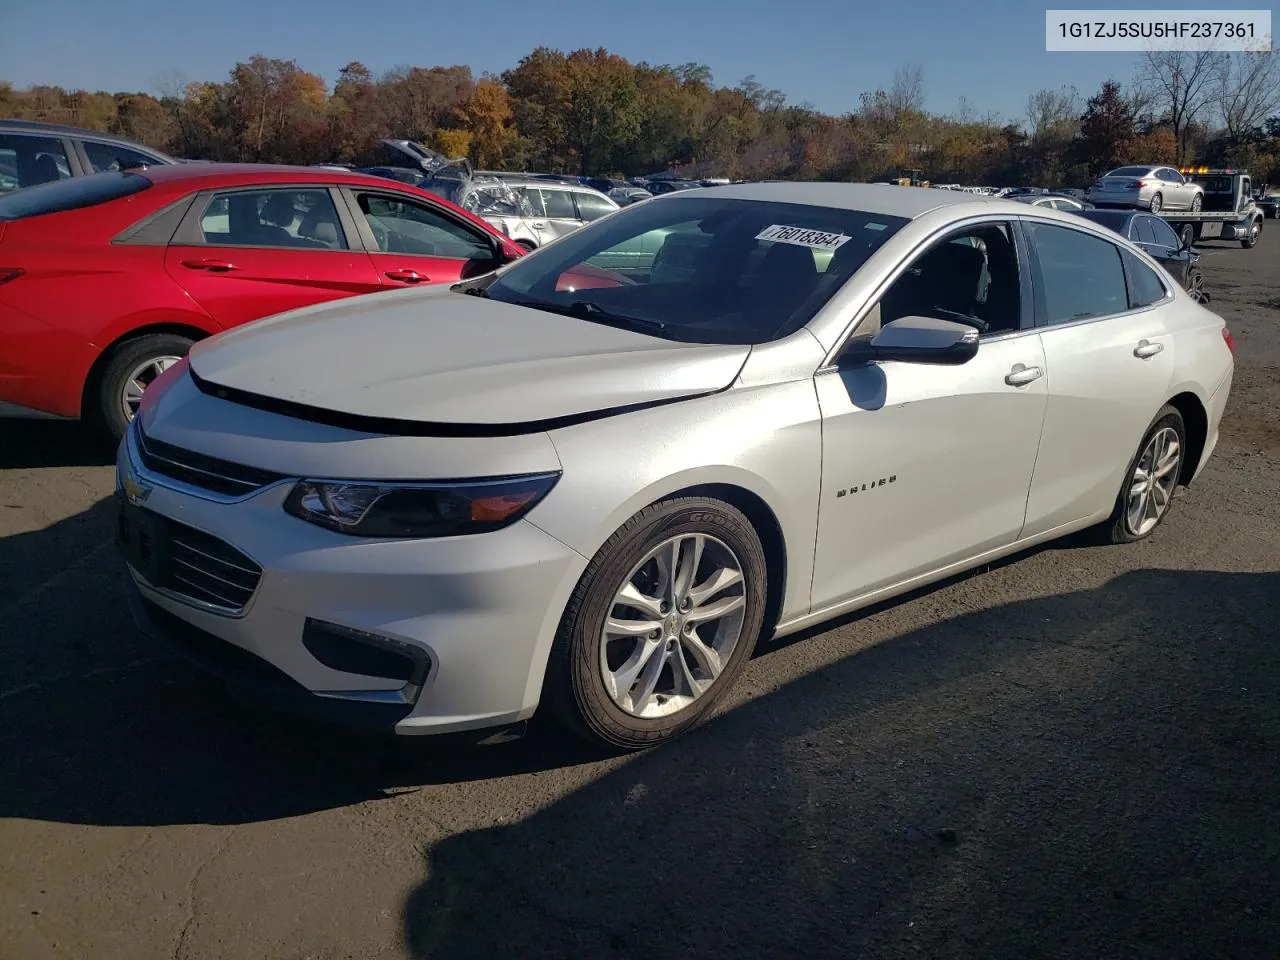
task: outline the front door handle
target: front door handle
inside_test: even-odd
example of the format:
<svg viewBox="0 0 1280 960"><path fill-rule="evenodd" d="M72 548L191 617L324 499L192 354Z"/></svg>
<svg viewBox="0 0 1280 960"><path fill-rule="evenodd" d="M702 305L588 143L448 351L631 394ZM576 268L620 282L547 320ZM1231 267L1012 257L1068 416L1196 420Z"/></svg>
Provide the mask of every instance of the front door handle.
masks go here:
<svg viewBox="0 0 1280 960"><path fill-rule="evenodd" d="M1007 384L1013 386L1023 386L1029 384L1043 376L1043 370L1039 367L1028 367L1020 363L1014 365L1010 372L1004 379Z"/></svg>
<svg viewBox="0 0 1280 960"><path fill-rule="evenodd" d="M532 222L530 225L532 229L537 230L543 230L547 225L543 222Z"/></svg>
<svg viewBox="0 0 1280 960"><path fill-rule="evenodd" d="M208 259L190 260L186 260L182 261L183 266L192 269L203 270L213 272L229 272L237 269L235 265L225 260L206 258Z"/></svg>
<svg viewBox="0 0 1280 960"><path fill-rule="evenodd" d="M430 278L424 275L419 274L416 270L408 269L396 270L387 272L385 276L390 279L407 283L412 283L429 282Z"/></svg>
<svg viewBox="0 0 1280 960"><path fill-rule="evenodd" d="M1137 346L1133 352L1135 357L1146 360L1154 356L1163 351L1164 347L1162 343L1149 341L1144 339Z"/></svg>

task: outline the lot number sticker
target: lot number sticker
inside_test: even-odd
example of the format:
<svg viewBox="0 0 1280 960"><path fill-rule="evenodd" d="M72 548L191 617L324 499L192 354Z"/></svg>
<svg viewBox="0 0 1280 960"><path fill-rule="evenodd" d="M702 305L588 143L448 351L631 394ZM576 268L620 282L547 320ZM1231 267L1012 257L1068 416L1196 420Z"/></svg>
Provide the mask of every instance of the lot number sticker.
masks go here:
<svg viewBox="0 0 1280 960"><path fill-rule="evenodd" d="M756 236L756 240L791 244L808 248L834 251L852 238L848 236L800 227L774 224L767 227Z"/></svg>

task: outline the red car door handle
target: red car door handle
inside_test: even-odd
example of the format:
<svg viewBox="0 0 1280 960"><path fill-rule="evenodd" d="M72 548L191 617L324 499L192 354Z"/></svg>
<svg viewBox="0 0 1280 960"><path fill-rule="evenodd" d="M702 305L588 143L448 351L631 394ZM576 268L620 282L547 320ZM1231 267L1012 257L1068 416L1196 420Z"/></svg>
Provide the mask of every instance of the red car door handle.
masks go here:
<svg viewBox="0 0 1280 960"><path fill-rule="evenodd" d="M218 259L202 259L198 260L186 260L182 261L183 265L191 269L204 270L214 272L227 272L237 269L235 265L227 261Z"/></svg>
<svg viewBox="0 0 1280 960"><path fill-rule="evenodd" d="M429 282L430 278L411 269L389 271L384 275L390 279L407 283Z"/></svg>

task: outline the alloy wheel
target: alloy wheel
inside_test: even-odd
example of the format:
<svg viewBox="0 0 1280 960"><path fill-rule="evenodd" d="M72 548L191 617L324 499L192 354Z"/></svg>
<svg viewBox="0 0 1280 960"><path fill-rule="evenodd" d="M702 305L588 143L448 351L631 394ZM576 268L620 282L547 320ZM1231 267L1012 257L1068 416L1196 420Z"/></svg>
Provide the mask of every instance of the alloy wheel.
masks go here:
<svg viewBox="0 0 1280 960"><path fill-rule="evenodd" d="M741 562L727 544L710 534L692 533L669 538L650 550L632 569L613 596L600 637L599 666L605 689L618 707L632 717L647 719L669 716L693 704L716 684L740 639L748 600Z"/></svg>
<svg viewBox="0 0 1280 960"><path fill-rule="evenodd" d="M1131 534L1137 537L1143 537L1158 524L1169 507L1178 478L1182 459L1182 450L1178 432L1172 427L1164 427L1152 435L1137 462L1130 482L1126 514L1126 524Z"/></svg>
<svg viewBox="0 0 1280 960"><path fill-rule="evenodd" d="M176 356L163 356L149 358L136 366L125 380L120 399L122 411L127 421L131 421L136 415L144 392L147 386L181 358Z"/></svg>

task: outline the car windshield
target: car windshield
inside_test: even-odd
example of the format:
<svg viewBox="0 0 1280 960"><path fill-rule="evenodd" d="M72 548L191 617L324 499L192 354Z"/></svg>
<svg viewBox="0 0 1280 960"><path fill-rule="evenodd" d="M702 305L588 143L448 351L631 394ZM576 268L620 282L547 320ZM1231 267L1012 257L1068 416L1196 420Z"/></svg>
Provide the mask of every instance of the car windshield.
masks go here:
<svg viewBox="0 0 1280 960"><path fill-rule="evenodd" d="M533 257L515 263L488 285L482 295L506 302L630 328L674 341L757 345L790 335L808 322L875 250L909 221L901 218L846 209L691 195L632 206L556 241Z"/></svg>
<svg viewBox="0 0 1280 960"><path fill-rule="evenodd" d="M1139 177L1151 174L1152 168L1140 166L1129 166L1115 169L1105 175L1111 177Z"/></svg>

